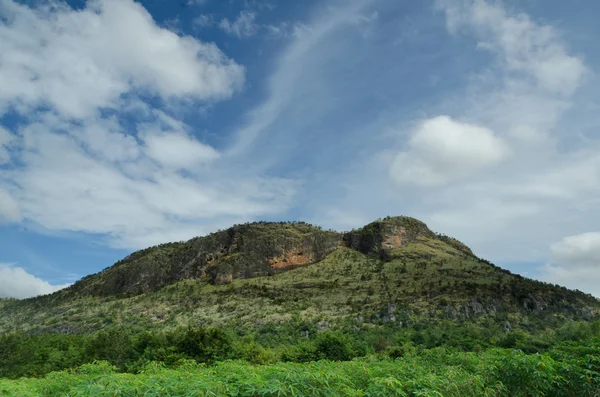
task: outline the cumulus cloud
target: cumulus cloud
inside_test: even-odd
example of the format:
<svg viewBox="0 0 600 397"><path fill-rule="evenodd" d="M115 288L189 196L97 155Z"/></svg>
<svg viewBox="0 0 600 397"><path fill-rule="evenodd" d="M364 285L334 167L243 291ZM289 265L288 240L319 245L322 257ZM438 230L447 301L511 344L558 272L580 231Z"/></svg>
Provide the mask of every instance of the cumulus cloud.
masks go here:
<svg viewBox="0 0 600 397"><path fill-rule="evenodd" d="M4 17L0 22L0 77L3 87L0 93L0 109L12 106L24 112L40 106L51 106L65 116L79 118L91 116L101 107L118 107L122 95L138 90L168 100L174 97L189 97L206 100L227 98L240 88L244 80L244 68L228 58L213 44L204 43L189 36L180 36L156 25L151 16L140 4L130 0L96 0L88 2L84 10L75 10L62 3L32 9L11 0L1 0L0 10Z"/></svg>
<svg viewBox="0 0 600 397"><path fill-rule="evenodd" d="M120 247L137 248L162 242L175 237L179 240L211 231L211 227L221 226L225 223L249 219L256 216L282 211L289 205L296 189L290 180L249 175L241 171L236 175L222 169L195 167L218 158L218 152L181 132L165 134L161 132L146 133L140 142L128 136L111 123L86 125L70 124L70 136L54 128L67 128L60 123L56 127L47 119L42 123L35 123L22 130L25 149L20 155L23 165L9 173L15 187L14 196L19 201L22 216L49 229L54 229L107 234L112 245ZM84 138L89 135L104 138L98 143ZM183 168L194 171L195 175L179 172ZM121 148L121 152L113 153L112 148ZM93 128L93 135L84 131Z"/></svg>
<svg viewBox="0 0 600 397"><path fill-rule="evenodd" d="M535 150L547 153L551 136L561 116L571 105L569 99L581 84L588 70L581 58L569 54L559 34L553 27L537 23L524 14L511 14L501 4L480 0L447 1L439 0L436 6L445 13L448 30L454 34L464 34L476 39L478 47L493 54L498 62L472 79L468 97L464 104L465 112L479 129L465 129L451 119L443 116L433 118L421 125L421 129L414 133L409 143L410 150L397 155L391 168L391 174L397 182L409 181L426 186L439 186L452 181L456 181L499 163L508 156L507 145L517 146L516 156L510 159L515 163L522 161L518 156L530 156L527 151ZM525 149L524 144L547 146L534 149L530 146ZM506 170L523 172L512 165ZM454 137L455 146L449 144L450 137ZM455 133L441 133L445 129Z"/></svg>
<svg viewBox="0 0 600 397"><path fill-rule="evenodd" d="M256 34L259 28L259 25L255 23L256 16L256 12L246 11L242 11L238 17L233 21L226 18L222 19L218 27L228 34L234 36L238 38L245 38L250 37Z"/></svg>
<svg viewBox="0 0 600 397"><path fill-rule="evenodd" d="M432 186L443 185L469 176L487 167L499 164L507 157L509 150L504 141L496 136L493 131L487 128L467 123L456 121L447 116L439 116L423 121L414 131L409 141L409 150L398 154L394 160L390 171L393 178L400 183L412 183L424 186Z"/></svg>
<svg viewBox="0 0 600 397"><path fill-rule="evenodd" d="M553 262L543 267L542 272L542 278L546 281L564 285L571 288L575 288L589 292L600 298L600 232L590 232L566 237L552 245L551 248Z"/></svg>
<svg viewBox="0 0 600 397"><path fill-rule="evenodd" d="M58 285L53 285L29 273L21 267L15 267L5 264L0 263L0 297L8 297L21 299L41 295L49 294L70 286L70 284Z"/></svg>
<svg viewBox="0 0 600 397"><path fill-rule="evenodd" d="M288 179L271 177L229 165L217 150L197 136L191 128L172 115L185 114L186 104L200 105L231 96L244 82L244 68L227 57L216 45L204 43L192 37L179 35L158 26L141 4L128 0L93 0L80 11L61 3L31 7L8 0L0 1L0 81L4 82L0 95L0 112L11 108L20 121L12 131L0 130L0 159L8 165L0 170L0 214L4 220L15 221L23 219L51 230L64 230L104 235L112 246L123 248L139 248L171 240L181 240L209 232L219 227L282 211L290 205L297 185ZM9 142L12 148L9 156L5 149Z"/></svg>

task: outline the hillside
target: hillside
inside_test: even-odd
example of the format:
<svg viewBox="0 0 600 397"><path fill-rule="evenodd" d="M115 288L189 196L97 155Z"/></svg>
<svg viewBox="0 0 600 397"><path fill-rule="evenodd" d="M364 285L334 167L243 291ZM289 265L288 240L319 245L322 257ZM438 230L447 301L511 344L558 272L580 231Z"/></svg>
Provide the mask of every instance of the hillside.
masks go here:
<svg viewBox="0 0 600 397"><path fill-rule="evenodd" d="M592 320L600 314L600 302L589 295L515 275L475 256L468 247L455 239L434 233L423 222L407 217L388 217L347 233L328 231L303 223L255 223L242 225L184 242L164 244L136 252L101 272L84 278L69 288L50 295L24 300L0 300L0 332L21 331L32 333L81 333L122 325L135 329L167 329L189 324L255 327L301 321L317 325L318 329L333 328L340 324L403 326L442 322L465 323L500 327L507 332L517 328L529 331L540 330L569 320Z"/></svg>

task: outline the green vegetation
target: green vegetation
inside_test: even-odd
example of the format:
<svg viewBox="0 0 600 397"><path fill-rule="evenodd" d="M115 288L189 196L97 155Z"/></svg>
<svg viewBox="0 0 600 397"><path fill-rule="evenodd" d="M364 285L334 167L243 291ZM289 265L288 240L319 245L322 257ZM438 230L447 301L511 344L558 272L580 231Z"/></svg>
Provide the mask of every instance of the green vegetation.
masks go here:
<svg viewBox="0 0 600 397"><path fill-rule="evenodd" d="M165 244L139 251L103 271L54 294L25 300L0 299L0 377L14 380L0 380L0 395L37 396L136 395L337 396L599 396L600 301L587 294L515 275L475 256L469 248L456 239L431 232L424 223L410 217L385 218L348 233L337 233L302 223L259 223L240 225L186 242Z"/></svg>
<svg viewBox="0 0 600 397"><path fill-rule="evenodd" d="M270 276L234 280L226 285L215 285L205 278L181 280L156 291L129 297L76 295L69 291L23 301L13 301L0 308L0 332L57 333L87 333L110 327L126 326L138 331L177 328L191 323L233 328L290 322L295 318L314 324L322 323L331 327L347 323L380 325L391 324L400 328L449 320L458 323L468 322L477 327L498 326L528 332L535 332L559 325L568 320L591 320L597 315L600 305L594 297L564 288L527 279L509 273L473 256L467 255L438 239L426 239L392 249L387 259L374 258L349 248L339 248L317 263Z"/></svg>
<svg viewBox="0 0 600 397"><path fill-rule="evenodd" d="M85 365L70 371L52 373L41 379L0 380L0 393L4 396L24 397L79 396L321 396L454 396L458 397L481 396L533 397L542 396L593 397L600 393L600 362L597 343L595 349L584 347L570 349L570 354L554 357L550 354L528 355L520 351L505 349L492 349L476 353L466 353L440 348L405 354L400 358L369 357L343 362L320 361L301 364L283 363L259 366L239 361L222 362L210 367L183 359L170 369L159 363L149 363L136 375L117 373L115 368L106 362Z"/></svg>
<svg viewBox="0 0 600 397"><path fill-rule="evenodd" d="M127 327L109 328L93 334L7 334L0 336L0 378L39 377L51 372L70 368L100 360L108 362L122 372L138 373L148 362L159 361L170 367L181 360L192 360L209 365L222 361L235 359L257 364L268 364L278 362L309 362L323 359L341 361L372 355L391 357L401 357L406 354L441 347L455 350L476 352L492 348L514 348L529 354L551 354L562 359L569 356L574 347L590 354L592 348L600 354L600 344L594 345L600 337L600 322L568 322L553 330L549 329L535 335L520 331L506 332L500 327L483 328L466 325L458 326L450 321L404 328L366 324L359 327L351 324L332 330L319 330L319 325L297 320L279 324L270 323L251 328L224 329L200 326L191 326L168 330L135 332Z"/></svg>

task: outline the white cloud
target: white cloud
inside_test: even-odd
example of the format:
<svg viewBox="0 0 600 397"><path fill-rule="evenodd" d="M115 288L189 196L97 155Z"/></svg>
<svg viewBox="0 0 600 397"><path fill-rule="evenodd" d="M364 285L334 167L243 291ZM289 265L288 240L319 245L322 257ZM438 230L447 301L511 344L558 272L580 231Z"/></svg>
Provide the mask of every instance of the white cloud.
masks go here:
<svg viewBox="0 0 600 397"><path fill-rule="evenodd" d="M250 37L256 34L259 28L259 25L255 23L256 16L256 12L246 11L242 11L238 17L232 22L226 18L222 19L218 27L228 34L240 38L245 38Z"/></svg>
<svg viewBox="0 0 600 397"><path fill-rule="evenodd" d="M433 228L452 234L473 245L478 253L499 261L547 261L549 256L548 242L558 238L559 233L599 221L592 211L600 193L600 163L597 153L600 143L592 137L584 138L578 132L581 120L569 116L567 111L581 102L576 95L585 78L592 77L581 57L571 55L559 32L552 26L534 21L528 15L510 12L499 2L476 0L459 1L437 1L438 7L445 13L448 30L459 38L475 39L474 45L494 56L492 62L471 77L465 95L455 95L439 106L457 119L465 117L472 123L489 132L478 136L494 137L510 147L510 157L504 149L494 152L494 138L484 145L468 137L452 157L442 155L449 146L444 140L434 140L435 134L423 135L432 139L420 141L424 149L415 150L414 136L409 142L407 152L398 154L391 175L404 181L422 178L437 192L407 204ZM475 155L475 146L482 147L481 158ZM444 180L453 180L452 184L441 186ZM503 160L501 166L489 167ZM460 175L471 175L461 180ZM454 159L458 166L447 160Z"/></svg>
<svg viewBox="0 0 600 397"><path fill-rule="evenodd" d="M15 267L0 263L0 297L9 297L22 299L40 295L50 294L69 286L71 284L57 285L53 285L29 273L20 267Z"/></svg>
<svg viewBox="0 0 600 397"><path fill-rule="evenodd" d="M94 123L86 124L78 128L65 122L63 129L86 150L92 155L109 162L125 162L138 159L141 155L141 149L137 141L133 136L125 134L116 119L108 119L98 120ZM42 134L49 130L48 126L52 125L52 121L45 117L45 121L28 126L25 131L27 132L26 139L32 139L35 129L37 133Z"/></svg>
<svg viewBox="0 0 600 397"><path fill-rule="evenodd" d="M300 32L303 28L307 27L301 23L291 23L287 21L283 21L276 24L266 24L262 26L266 31L268 37L273 38L288 38L292 36L299 36L298 32Z"/></svg>
<svg viewBox="0 0 600 397"><path fill-rule="evenodd" d="M499 3L480 0L464 0L460 1L438 0L437 5L445 14L449 32L469 35L477 40L477 46L495 56L497 64L480 74L472 88L471 113L477 113L482 120L524 142L537 142L545 140L553 131L564 112L572 105L570 99L588 74L588 68L581 57L569 54L567 47L563 41L560 32L550 25L537 23L524 13L510 13Z"/></svg>
<svg viewBox="0 0 600 397"><path fill-rule="evenodd" d="M107 237L108 243L115 247L140 248L174 239L182 240L212 231L216 228L283 211L291 204L298 182L271 177L221 161L221 153L192 134L192 128L165 112L181 115L185 110L181 103L197 105L232 95L244 82L244 68L226 57L214 44L206 44L188 36L180 36L158 26L141 4L128 0L96 0L88 2L86 8L76 11L64 4L32 8L7 0L0 0L0 8L6 17L0 20L0 81L6 82L0 92L0 109L14 108L21 117L18 130L1 134L0 150L4 148L7 136L12 137L11 159L0 152L3 161L10 161L0 172L0 201L2 218L9 221L24 220L47 229L99 234ZM146 103L144 93L158 95L167 106L160 111L154 98ZM114 108L113 112L98 112L105 107Z"/></svg>
<svg viewBox="0 0 600 397"><path fill-rule="evenodd" d="M409 141L409 150L398 154L394 160L390 170L392 176L398 183L412 183L424 186L439 186L468 177L488 167L496 165L503 161L509 153L507 145L488 128L456 121L447 116L439 116L424 121L416 128Z"/></svg>
<svg viewBox="0 0 600 397"><path fill-rule="evenodd" d="M9 193L0 186L0 221L4 220L10 222L17 222L21 220L21 215L18 203Z"/></svg>
<svg viewBox="0 0 600 397"><path fill-rule="evenodd" d="M358 227L364 221L387 215L406 214L422 219L434 230L457 237L473 248L476 253L501 265L512 263L546 263L550 261L549 243L584 229L595 230L600 222L600 143L597 132L597 114L582 112L597 101L598 81L582 58L574 55L559 31L545 23L511 12L499 2L448 1L442 10L460 9L454 35L429 37L432 22L428 15L415 22L414 35L398 40L397 48L387 47L380 31L375 29L376 40L387 56L379 58L378 67L361 69L366 96L381 79L390 87L378 87L381 96L386 98L375 117L363 122L346 109L359 109L364 114L375 104L363 103L361 107L350 107L343 101L323 104L316 95L312 99L331 110L344 109L349 122L343 130L345 142L355 139L354 152L336 143L336 153L327 152L345 167L327 180L332 185L314 200L315 213L308 218L338 228ZM353 61L365 50L359 40L348 51L336 54L342 61L335 70L345 79L332 77L335 73L322 66L321 72L332 79L334 84L349 84ZM557 77L558 86L543 74L540 64L550 65L554 63L576 66L560 71L572 77ZM473 7L480 7L495 17L484 23L473 22ZM433 69L440 78L438 87L430 91L421 83ZM513 48L506 38L512 25L518 32L518 40L526 49ZM387 66L405 78L394 80L392 76L381 77ZM389 13L381 8L379 29L385 28ZM569 286L591 292L597 279L592 283ZM397 28L385 34L398 37L402 31ZM531 274L540 274L541 269L525 269ZM476 129L464 134L464 124ZM350 155L355 166L342 160ZM546 54L553 54L553 60L546 62ZM303 103L296 100L293 104L298 109ZM414 189L411 184L417 183L424 188ZM453 134L441 135L444 130L452 130ZM360 129L360 134L353 135L353 128ZM575 28L570 34L574 38L578 33ZM396 101L397 107L387 104Z"/></svg>
<svg viewBox="0 0 600 397"><path fill-rule="evenodd" d="M265 27L267 31L269 36L274 37L285 37L288 35L289 27L289 23L285 22L283 22L278 25L265 25Z"/></svg>
<svg viewBox="0 0 600 397"><path fill-rule="evenodd" d="M501 55L506 68L510 72L523 72L532 75L540 87L554 93L570 95L578 88L587 69L583 63L582 59L568 54L557 32L550 25L541 25L531 20L529 16L523 13L511 15L499 4L491 4L484 0L471 0L461 1L439 0L437 5L446 12L447 24L450 31L455 32L465 29L474 29L477 33L479 40L479 46Z"/></svg>
<svg viewBox="0 0 600 397"><path fill-rule="evenodd" d="M122 95L140 90L157 95L166 100L176 97L189 97L204 100L227 98L240 88L244 80L244 68L229 59L213 44L203 43L189 36L180 36L156 25L151 16L141 5L130 0L96 0L88 2L84 10L76 11L61 3L50 6L40 6L35 10L8 0L1 0L0 7L4 16L0 23L0 79L3 83L0 93L0 110L12 105L24 113L39 106L51 106L65 116L78 118L91 116L101 107L119 107Z"/></svg>
<svg viewBox="0 0 600 397"><path fill-rule="evenodd" d="M580 267L595 266L600 268L600 232L590 232L566 237L560 241L551 246L553 257L556 262L570 265L574 267ZM600 277L597 284L600 285Z"/></svg>
<svg viewBox="0 0 600 397"><path fill-rule="evenodd" d="M0 125L0 165L7 163L10 159L10 155L8 149L8 145L14 140L14 136L7 130Z"/></svg>
<svg viewBox="0 0 600 397"><path fill-rule="evenodd" d="M241 171L232 174L227 168L197 167L217 158L218 152L181 132L157 132L142 134L142 143L126 135L110 122L66 127L59 123L60 128L70 129L70 136L52 128L51 119L45 119L43 123L34 123L21 131L24 137L24 151L19 155L23 165L9 173L11 181L17 188L12 192L19 203L22 216L49 229L53 229L105 234L110 236L110 243L117 247L139 248L176 238L181 240L211 231L213 227L282 211L291 203L296 187L290 180L263 177ZM194 175L178 172L182 167L194 171ZM101 137L102 141L86 140L87 136Z"/></svg>
<svg viewBox="0 0 600 397"><path fill-rule="evenodd" d="M551 246L553 263L548 264L542 268L542 278L546 281L559 284L589 292L600 298L600 232L590 232L566 237Z"/></svg>
<svg viewBox="0 0 600 397"><path fill-rule="evenodd" d="M548 245L563 233L600 222L596 208L600 204L599 143L592 135L583 143L580 132L581 120L567 113L577 106L597 102L594 97L588 102L577 96L584 80L595 78L581 58L573 55L559 31L547 24L509 12L500 2L448 2L446 8L461 4L460 35L439 37L429 14L403 24L392 16L402 11L389 2L352 2L344 3L345 7L325 9L307 22L282 53L268 85L269 95L264 104L248 113L248 122L239 130L240 137L230 154L252 153L263 148L268 157L266 167L276 164L267 148L284 147L282 158L301 150L311 173L311 189L301 216L335 228L359 227L366 220L388 215L405 214L424 219L432 229L461 238L479 254L500 264L511 261L544 263L550 255ZM379 17L371 41L353 35L359 15L371 15L376 7ZM556 86L546 77L538 63L549 65L555 62L573 66L572 77L560 77ZM500 28L468 21L476 6L484 7ZM439 89L428 91L420 84L433 69L440 74ZM512 48L505 37L514 24L526 49ZM399 125L415 125L414 119L444 128L429 128L427 133L418 133L425 123L421 122L416 128L395 128ZM410 188L408 180L428 185L430 190ZM309 140L317 141L319 145L302 145ZM440 136L445 128L455 133ZM390 183L392 178L399 178L403 183ZM539 35L548 31L553 32L545 38ZM413 134L398 134L399 129ZM384 156L386 161L371 161Z"/></svg>
<svg viewBox="0 0 600 397"><path fill-rule="evenodd" d="M193 19L194 26L197 28L201 29L208 28L212 27L215 23L215 21L212 15L206 14L201 14Z"/></svg>
<svg viewBox="0 0 600 397"><path fill-rule="evenodd" d="M169 102L171 114L182 114L179 99L196 106L231 94L241 83L229 83L230 90L203 87L191 102L188 91L176 87L184 78L175 67L168 78L153 70L156 80L175 81L175 94L161 93L161 85L146 78L120 79L138 69L134 61L117 60L103 49L106 63L87 50L93 28L80 29L82 35L67 35L81 25L109 25L107 13L93 14L90 7L77 14L65 7L53 13L19 7L20 14L34 18L27 28L38 24L66 41L50 46L95 67L98 75L122 85L110 90L99 83L80 81L72 65L66 74L44 72L65 92L70 88L95 95L56 95L48 91L14 95L0 106L17 105L28 119L20 130L10 131L18 140L11 143L12 163L0 170L0 184L26 220L51 229L107 234L112 245L130 248L186 238L243 221L279 215L294 206L294 215L333 227L356 227L377 217L402 213L424 219L432 229L461 238L483 256L496 261L547 261L549 243L583 230L596 230L600 200L600 145L590 128L598 123L573 114L597 102L595 96L579 97L581 85L596 93L593 68L570 50L559 31L545 23L511 12L499 2L463 1L441 4L454 36L442 37L428 11L407 15L399 4L380 0L355 0L320 4L303 22L259 27L290 40L274 62L264 90L266 100L243 115L236 135L230 138L225 131L207 131L218 135L219 147L178 120L170 119L139 98L138 92L153 92ZM42 47L25 46L27 59L43 54L55 71L61 68ZM68 29L53 33L58 23L45 21L51 15L69 15ZM87 117L103 106L115 106L116 118ZM17 25L0 22L1 39L22 31ZM416 129L395 128L394 143L384 132L400 125L413 125L421 120ZM52 111L42 115L27 111L41 102ZM169 33L176 48L186 50L185 38ZM431 190L409 188L405 182L426 183ZM439 79L436 89L420 82L429 82L432 70ZM210 63L215 70L224 70L231 60ZM11 41L0 39L0 61L8 45ZM273 177L273 173L301 178L303 182ZM142 48L161 36L149 34ZM55 105L64 96L76 104ZM85 115L76 123L68 118L74 114ZM390 176L401 179L401 184L391 183ZM413 133L399 136L398 130Z"/></svg>
<svg viewBox="0 0 600 397"><path fill-rule="evenodd" d="M268 98L259 106L247 112L247 122L238 130L235 143L227 152L231 155L237 155L252 151L261 135L265 137L276 122L287 117L294 118L292 122L285 120L287 135L293 135L292 126L301 131L303 124L310 120L303 113L296 110L290 116L290 103L294 102L300 107L320 103L324 105L318 109L324 111L329 104L330 97L319 97L319 89L326 89L329 83L321 72L329 65L314 66L329 58L337 43L330 38L339 30L349 26L355 26L362 10L372 1L360 0L356 1L343 2L343 7L326 7L325 12L317 14L310 24L296 23L291 26L293 39L278 58L276 67L267 84ZM287 35L287 33L275 30L276 34ZM291 25L284 25L287 30Z"/></svg>
<svg viewBox="0 0 600 397"><path fill-rule="evenodd" d="M557 240L564 233L573 232L580 228L592 228L600 220L595 209L600 203L600 158L596 156L598 146L559 155L551 153L547 159L540 153L526 152L504 164L496 171L475 180L447 187L440 192L424 197L416 209L431 226L466 241L482 255L498 261L548 261L550 254L548 248L549 242Z"/></svg>
<svg viewBox="0 0 600 397"><path fill-rule="evenodd" d="M564 286L571 289L577 289L593 295L594 296L600 299L600 279L598 276L599 270L599 266L594 267L574 268L549 264L542 267L540 279L547 282Z"/></svg>
<svg viewBox="0 0 600 397"><path fill-rule="evenodd" d="M144 131L141 136L144 143L144 151L147 156L157 161L165 167L171 167L177 169L185 169L192 170L196 167L213 161L219 158L219 153L211 147L200 142L194 138L182 132L162 131L151 131Z"/></svg>

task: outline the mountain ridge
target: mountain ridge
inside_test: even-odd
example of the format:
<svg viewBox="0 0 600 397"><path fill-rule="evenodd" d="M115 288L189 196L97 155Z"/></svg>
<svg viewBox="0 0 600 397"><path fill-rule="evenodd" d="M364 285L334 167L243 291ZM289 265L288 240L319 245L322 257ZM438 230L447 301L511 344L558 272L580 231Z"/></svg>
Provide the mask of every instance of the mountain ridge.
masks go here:
<svg viewBox="0 0 600 397"><path fill-rule="evenodd" d="M177 326L192 323L220 325L235 324L252 327L301 319L327 328L340 323L379 324L406 327L421 323L448 321L455 323L470 322L484 326L494 324L508 330L515 328L541 330L548 326L570 320L589 320L599 317L600 302L590 295L516 275L476 256L465 244L453 238L432 232L425 223L411 217L386 217L349 232L340 233L300 222L258 222L235 226L184 242L162 244L135 252L99 273L85 277L70 287L50 295L25 300L0 302L0 331L53 332L87 332L125 324L145 329Z"/></svg>
<svg viewBox="0 0 600 397"><path fill-rule="evenodd" d="M88 276L73 285L72 289L97 295L111 295L115 294L136 295L141 293L155 291L169 284L186 279L208 278L212 284L225 284L234 280L273 275L299 267L317 263L336 249L345 246L368 255L379 255L383 260L394 249L413 241L420 236L433 239L444 238L433 233L423 222L411 217L400 216L382 218L350 232L325 231L320 227L303 222L255 222L238 225L183 242L167 243L137 251L99 273ZM464 251L472 255L471 250L456 240L446 239L464 247ZM95 282L94 277L101 277L103 282Z"/></svg>

